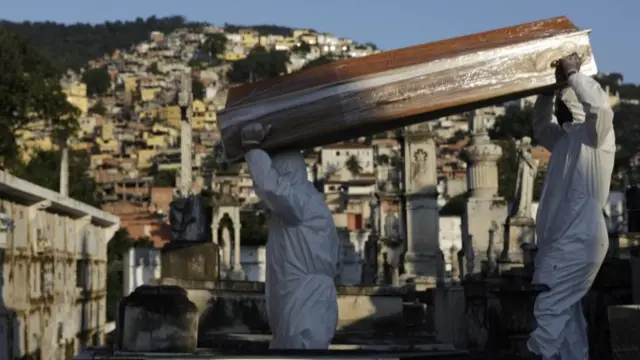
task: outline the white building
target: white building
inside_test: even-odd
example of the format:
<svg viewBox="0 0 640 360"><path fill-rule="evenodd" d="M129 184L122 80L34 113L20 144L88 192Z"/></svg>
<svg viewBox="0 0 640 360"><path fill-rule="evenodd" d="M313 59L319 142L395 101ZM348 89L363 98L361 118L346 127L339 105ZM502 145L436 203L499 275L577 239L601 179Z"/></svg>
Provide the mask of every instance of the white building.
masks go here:
<svg viewBox="0 0 640 360"><path fill-rule="evenodd" d="M119 217L103 211L0 171L0 211L4 220L0 229L0 262L1 266L0 299L0 359L36 358L46 360L69 358L87 346L102 344L107 331L106 306L107 243L119 227Z"/></svg>
<svg viewBox="0 0 640 360"><path fill-rule="evenodd" d="M322 166L322 171L326 178L337 177L343 181L349 181L361 175L370 174L374 174L374 152L371 146L358 143L339 143L324 147L321 152ZM353 174L348 168L347 163L352 157L356 158L360 166L360 170L358 174Z"/></svg>

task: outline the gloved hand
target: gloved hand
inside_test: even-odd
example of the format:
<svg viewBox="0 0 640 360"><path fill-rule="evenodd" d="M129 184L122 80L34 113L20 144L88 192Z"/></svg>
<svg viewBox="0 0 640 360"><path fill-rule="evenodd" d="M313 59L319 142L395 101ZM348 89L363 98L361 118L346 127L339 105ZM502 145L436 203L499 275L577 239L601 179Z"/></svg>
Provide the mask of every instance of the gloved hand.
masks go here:
<svg viewBox="0 0 640 360"><path fill-rule="evenodd" d="M556 80L559 82L566 82L570 76L576 73L580 70L581 60L578 54L574 52L574 53L564 57L557 62L556 69Z"/></svg>
<svg viewBox="0 0 640 360"><path fill-rule="evenodd" d="M271 129L271 125L266 127L259 123L253 123L245 126L241 131L241 142L242 146L246 149L250 149L257 148L263 141Z"/></svg>

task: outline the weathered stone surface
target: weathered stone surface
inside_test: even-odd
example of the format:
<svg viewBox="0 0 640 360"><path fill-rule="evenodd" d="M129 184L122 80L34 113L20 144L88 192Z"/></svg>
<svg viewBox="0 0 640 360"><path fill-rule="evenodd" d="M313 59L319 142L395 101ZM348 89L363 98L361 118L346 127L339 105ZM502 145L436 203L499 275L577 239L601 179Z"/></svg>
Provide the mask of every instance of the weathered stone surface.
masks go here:
<svg viewBox="0 0 640 360"><path fill-rule="evenodd" d="M583 300L583 307L588 326L588 332L590 348L590 359L599 359L606 360L617 358L612 356L612 338L608 313L609 306L628 304L632 303L631 288L631 272L629 260L611 259L603 263L591 289ZM629 332L634 329L629 325Z"/></svg>
<svg viewBox="0 0 640 360"><path fill-rule="evenodd" d="M632 286L633 304L640 304L640 251L637 247L633 247L630 251L630 262L631 270Z"/></svg>
<svg viewBox="0 0 640 360"><path fill-rule="evenodd" d="M121 351L136 352L161 352L190 353L196 350L197 340L198 318L197 308L188 298L185 290L177 286L169 286L165 285L153 286L144 285L138 288L121 302L117 327L118 335L118 347Z"/></svg>
<svg viewBox="0 0 640 360"><path fill-rule="evenodd" d="M189 289L189 298L198 303L200 315L200 334L241 332L262 333L270 333L268 324L264 294L264 283L243 281L222 281L212 282L182 281L178 279L168 278L163 280L163 284L174 284ZM383 330L390 331L404 325L403 315L403 302L408 290L391 287L365 286L337 286L339 314L338 331L370 331ZM205 296L204 292L208 292L209 296Z"/></svg>
<svg viewBox="0 0 640 360"><path fill-rule="evenodd" d="M465 348L467 344L467 333L465 313L465 304L464 289L460 286L452 286L450 287L442 287L434 289L435 314L434 315L436 335L437 340L443 343L450 343L459 348Z"/></svg>
<svg viewBox="0 0 640 360"><path fill-rule="evenodd" d="M163 248L161 254L161 260L162 278L173 278L185 280L208 281L216 281L219 277L219 247L213 243L185 243L169 242Z"/></svg>
<svg viewBox="0 0 640 360"><path fill-rule="evenodd" d="M619 305L608 307L608 314L611 336L611 341L613 358L617 360L631 360L640 359L640 305Z"/></svg>

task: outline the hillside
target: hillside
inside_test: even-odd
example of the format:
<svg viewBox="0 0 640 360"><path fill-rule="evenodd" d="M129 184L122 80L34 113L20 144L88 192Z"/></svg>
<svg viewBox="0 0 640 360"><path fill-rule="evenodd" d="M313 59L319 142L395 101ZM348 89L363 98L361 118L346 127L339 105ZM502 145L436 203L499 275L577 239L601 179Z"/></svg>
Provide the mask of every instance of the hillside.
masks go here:
<svg viewBox="0 0 640 360"><path fill-rule="evenodd" d="M186 27L191 28L201 26L201 24L189 22L182 16L159 18L153 16L146 19L138 18L134 21L124 21L106 22L102 24L94 24L78 23L69 25L53 22L19 22L0 21L0 27L11 30L21 35L26 39L39 51L61 69L77 69L85 65L88 61L99 58L118 49L125 49L148 39L151 32L156 31L168 33L180 28Z"/></svg>
<svg viewBox="0 0 640 360"><path fill-rule="evenodd" d="M187 21L183 16L177 16L158 18L153 16L146 19L138 18L134 21L123 21L107 22L100 24L89 24L85 23L67 24L52 22L15 22L0 20L0 27L11 30L19 34L29 41L36 49L48 58L60 69L78 69L86 65L88 61L100 58L106 54L110 54L117 49L127 49L131 46L149 39L149 35L153 31L168 33L180 28L196 28L205 24ZM224 27L227 32L236 32L241 28L251 28L262 34L271 34L289 36L293 32L292 28L275 25L243 25L225 24Z"/></svg>

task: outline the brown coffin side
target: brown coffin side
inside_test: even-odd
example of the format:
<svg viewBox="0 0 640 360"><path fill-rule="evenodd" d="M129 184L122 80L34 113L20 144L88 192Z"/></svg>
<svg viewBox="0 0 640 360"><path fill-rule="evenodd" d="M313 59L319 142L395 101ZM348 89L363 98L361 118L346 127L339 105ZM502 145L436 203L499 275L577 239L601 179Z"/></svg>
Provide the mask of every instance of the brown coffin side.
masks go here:
<svg viewBox="0 0 640 360"><path fill-rule="evenodd" d="M455 113L481 105L495 104L538 91L542 88L554 85L553 71L548 64L569 52L575 51L585 56L585 60L593 58L588 44L579 45L571 39L563 40L563 46L542 46L538 49L525 51L519 56L513 56L506 53L490 58L479 57L466 65L432 73L428 76L413 78L347 94L342 93L327 97L308 105L296 106L265 114L259 121L272 127L271 135L264 142L264 148L273 151L288 148L307 148L390 129ZM227 156L233 160L243 154L240 144L239 132L245 123L231 124L229 120L221 133ZM225 110L230 112L218 119L233 117L232 110ZM588 36L584 34L575 37Z"/></svg>
<svg viewBox="0 0 640 360"><path fill-rule="evenodd" d="M515 44L577 30L577 27L565 16L463 36L380 53L365 57L341 60L315 68L232 88L228 92L227 107L235 106L318 86L344 81L379 72L396 69L445 58L453 57L468 53Z"/></svg>

